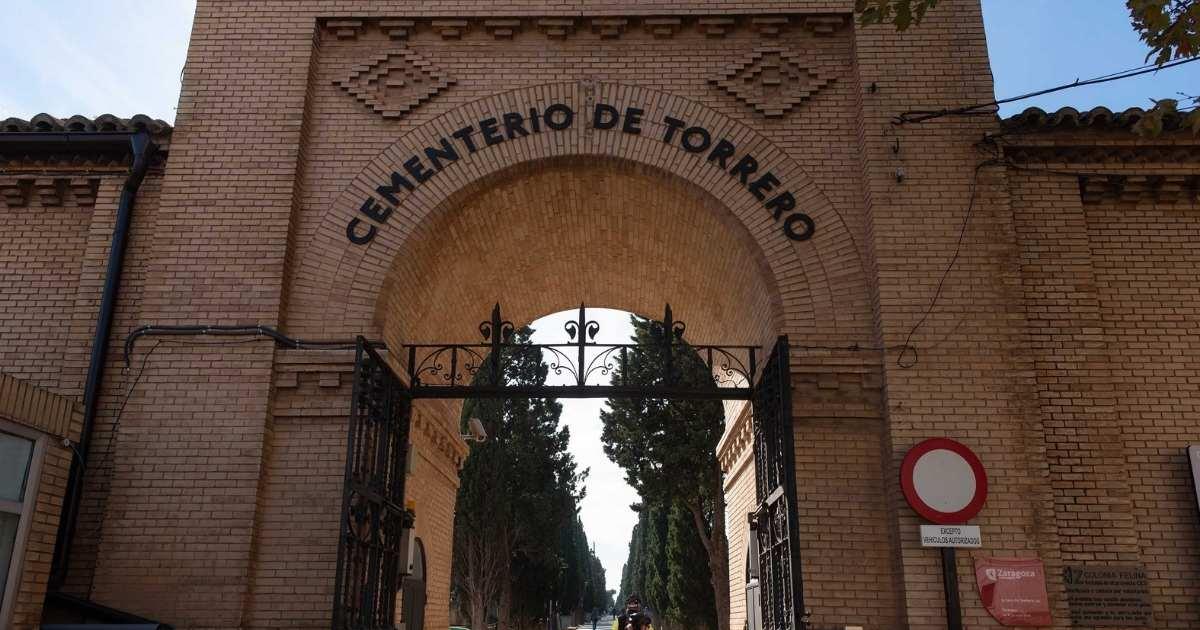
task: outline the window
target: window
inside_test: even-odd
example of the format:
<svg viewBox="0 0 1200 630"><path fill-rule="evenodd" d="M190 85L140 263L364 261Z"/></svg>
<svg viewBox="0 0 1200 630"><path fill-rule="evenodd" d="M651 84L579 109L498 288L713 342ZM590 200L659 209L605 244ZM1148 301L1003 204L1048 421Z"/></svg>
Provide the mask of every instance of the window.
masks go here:
<svg viewBox="0 0 1200 630"><path fill-rule="evenodd" d="M38 465L40 461L42 442L38 433L0 422L0 627L6 627L11 615L17 591L24 546L36 498Z"/></svg>

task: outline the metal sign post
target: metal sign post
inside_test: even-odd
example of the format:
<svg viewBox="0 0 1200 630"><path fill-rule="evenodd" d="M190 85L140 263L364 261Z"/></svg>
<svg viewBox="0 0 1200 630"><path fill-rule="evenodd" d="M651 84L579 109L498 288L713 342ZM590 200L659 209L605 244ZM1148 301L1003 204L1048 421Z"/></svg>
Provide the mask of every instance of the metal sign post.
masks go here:
<svg viewBox="0 0 1200 630"><path fill-rule="evenodd" d="M955 547L941 547L941 554L947 625L948 630L962 630L962 624L961 607L959 599L959 595Z"/></svg>

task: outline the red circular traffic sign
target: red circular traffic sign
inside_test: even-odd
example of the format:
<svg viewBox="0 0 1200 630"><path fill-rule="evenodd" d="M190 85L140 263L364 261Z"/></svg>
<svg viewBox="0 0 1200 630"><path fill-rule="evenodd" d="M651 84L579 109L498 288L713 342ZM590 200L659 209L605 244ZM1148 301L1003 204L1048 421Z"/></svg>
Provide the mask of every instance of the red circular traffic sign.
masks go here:
<svg viewBox="0 0 1200 630"><path fill-rule="evenodd" d="M987 477L980 459L965 445L947 438L932 438L919 443L910 449L904 458L901 469L901 485L906 500L916 513L933 523L943 525L964 524L981 510L987 495Z"/></svg>

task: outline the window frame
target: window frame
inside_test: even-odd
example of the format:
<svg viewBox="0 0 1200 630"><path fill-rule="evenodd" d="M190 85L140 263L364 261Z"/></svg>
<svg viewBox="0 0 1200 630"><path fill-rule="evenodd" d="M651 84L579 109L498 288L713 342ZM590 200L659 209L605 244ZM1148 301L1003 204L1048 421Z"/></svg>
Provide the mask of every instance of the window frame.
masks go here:
<svg viewBox="0 0 1200 630"><path fill-rule="evenodd" d="M0 601L0 627L8 627L14 613L24 566L25 553L39 496L40 479L43 466L48 436L44 433L4 419L0 417L0 431L31 440L34 442L24 486L23 501L17 502L0 500L0 510L7 513L18 514L18 524L6 583L3 590L3 601Z"/></svg>

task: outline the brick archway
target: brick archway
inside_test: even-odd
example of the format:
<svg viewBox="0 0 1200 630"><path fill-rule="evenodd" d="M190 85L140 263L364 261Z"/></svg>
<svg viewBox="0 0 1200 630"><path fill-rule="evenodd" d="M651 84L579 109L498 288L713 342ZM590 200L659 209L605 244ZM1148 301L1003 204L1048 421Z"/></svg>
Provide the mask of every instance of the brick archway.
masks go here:
<svg viewBox="0 0 1200 630"><path fill-rule="evenodd" d="M647 317L661 318L664 303L669 301L688 324L687 338L698 342L769 343L780 328L782 304L766 258L742 225L714 198L674 175L626 160L575 156L529 161L485 177L446 200L419 226L394 256L376 305L374 321L390 345L421 340L478 342L477 325L495 302L503 303L505 316L520 325L549 314L577 307L579 303L631 311Z"/></svg>
<svg viewBox="0 0 1200 630"><path fill-rule="evenodd" d="M714 252L740 248L765 275L758 284L769 289L771 333L786 332L799 336L819 335L830 342L862 341L869 327L869 309L861 255L848 228L830 202L796 162L770 140L744 124L687 98L647 88L613 83L570 82L530 86L487 97L455 109L406 134L372 160L325 212L314 235L296 264L289 300L288 328L311 335L342 336L366 330L383 333L382 305L413 289L402 285L405 256L439 225L439 211L470 201L477 204L507 178L544 167L586 169L593 177L655 174L676 192L681 204L709 208L725 216L728 240L715 231L709 235ZM399 190L394 210L367 244L353 244L347 237L347 223L362 216L361 206L394 171L404 173L404 162L465 126L509 111L545 110L556 102L568 105L578 118L567 128L511 138L448 163L412 191ZM686 152L676 143L664 142L667 115L710 130L714 139L727 138L737 146L737 155L750 154L794 195L797 208L812 218L817 230L809 241L788 240L780 225L738 178L705 159L707 154ZM622 133L620 129L593 129L588 123L595 103L644 108L641 134ZM447 255L452 255L454 234L434 235L446 239ZM629 304L596 304L628 308ZM564 295L568 301L586 296Z"/></svg>

